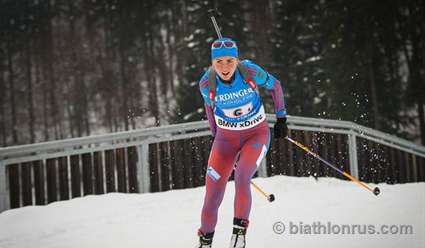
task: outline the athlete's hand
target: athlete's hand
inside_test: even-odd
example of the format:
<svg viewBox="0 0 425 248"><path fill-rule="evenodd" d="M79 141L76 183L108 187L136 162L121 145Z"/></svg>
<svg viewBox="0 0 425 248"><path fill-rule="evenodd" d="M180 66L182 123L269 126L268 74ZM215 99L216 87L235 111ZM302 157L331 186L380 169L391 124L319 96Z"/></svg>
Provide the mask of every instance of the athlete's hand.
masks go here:
<svg viewBox="0 0 425 248"><path fill-rule="evenodd" d="M286 117L282 118L277 118L277 120L274 126L274 137L277 138L284 138L288 136L288 128L286 122Z"/></svg>

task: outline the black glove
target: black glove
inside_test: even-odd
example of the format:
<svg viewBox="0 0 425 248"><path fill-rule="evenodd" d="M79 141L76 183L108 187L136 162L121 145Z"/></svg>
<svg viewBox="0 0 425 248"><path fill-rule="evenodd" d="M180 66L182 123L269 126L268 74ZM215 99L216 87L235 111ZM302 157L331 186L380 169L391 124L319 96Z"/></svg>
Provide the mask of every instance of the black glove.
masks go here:
<svg viewBox="0 0 425 248"><path fill-rule="evenodd" d="M274 126L274 138L284 138L288 136L288 128L286 122L286 117L282 118L277 118L277 120Z"/></svg>

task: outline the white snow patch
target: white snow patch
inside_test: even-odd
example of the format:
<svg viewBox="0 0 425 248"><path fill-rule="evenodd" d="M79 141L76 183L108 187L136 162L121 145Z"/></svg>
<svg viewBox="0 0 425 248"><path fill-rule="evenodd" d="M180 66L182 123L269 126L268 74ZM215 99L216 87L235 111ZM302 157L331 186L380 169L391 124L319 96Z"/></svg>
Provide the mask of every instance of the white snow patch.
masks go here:
<svg viewBox="0 0 425 248"><path fill-rule="evenodd" d="M306 60L307 64L309 62L314 62L320 60L321 60L321 56L315 56L311 57L307 59Z"/></svg>
<svg viewBox="0 0 425 248"><path fill-rule="evenodd" d="M395 185L379 184L382 194L377 197L353 183L331 178L319 178L318 183L312 178L300 178L281 176L255 179L254 181L267 192L276 194L276 202L269 203L253 189L253 202L247 239L247 248L270 247L365 247L399 247L420 248L425 247L425 183L418 183ZM6 211L0 214L0 247L15 248L32 247L55 248L66 248L70 247L89 248L97 247L108 248L173 247L178 248L195 247L197 229L200 223L200 214L205 188L201 187L193 189L175 190L161 193L131 194L112 193L98 196L89 196L53 203L46 206L34 206ZM413 225L413 235L317 235L274 234L272 227L276 221L310 224L319 221L324 224L329 221L333 224L404 225ZM219 220L214 241L214 247L228 247L232 225L234 186L230 181L219 214Z"/></svg>

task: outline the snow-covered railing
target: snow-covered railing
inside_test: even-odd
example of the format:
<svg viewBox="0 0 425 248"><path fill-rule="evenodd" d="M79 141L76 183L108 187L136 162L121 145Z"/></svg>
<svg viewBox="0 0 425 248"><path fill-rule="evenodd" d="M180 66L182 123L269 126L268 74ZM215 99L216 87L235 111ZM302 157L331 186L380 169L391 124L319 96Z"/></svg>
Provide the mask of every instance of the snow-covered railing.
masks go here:
<svg viewBox="0 0 425 248"><path fill-rule="evenodd" d="M205 168L211 143L210 132L206 121L193 122L71 139L39 143L35 144L0 148L0 212L6 209L30 205L41 205L60 200L64 200L89 194L101 194L109 192L152 192L199 186L204 183ZM394 183L416 181L425 181L425 148L394 136L355 124L351 122L289 116L288 121L292 137L306 144L323 156L362 180L369 181ZM274 141L266 160L259 169L258 176L268 176L279 174L298 176L337 176L323 166L283 140ZM269 125L272 126L275 120L273 115L268 115Z"/></svg>
<svg viewBox="0 0 425 248"><path fill-rule="evenodd" d="M297 130L345 134L348 138L349 150L350 172L354 177L359 177L358 164L358 159L357 157L359 150L357 146L358 138L366 140L412 154L420 157L425 158L425 147L389 134L376 130L362 126L352 122L346 121L322 119L315 119L303 117L297 117L295 116L290 118L289 124L290 122L289 128L293 130ZM425 164L421 161L422 167L418 167L422 170L424 170ZM273 116L269 116L269 120L273 118ZM415 161L414 160L416 166L416 159Z"/></svg>

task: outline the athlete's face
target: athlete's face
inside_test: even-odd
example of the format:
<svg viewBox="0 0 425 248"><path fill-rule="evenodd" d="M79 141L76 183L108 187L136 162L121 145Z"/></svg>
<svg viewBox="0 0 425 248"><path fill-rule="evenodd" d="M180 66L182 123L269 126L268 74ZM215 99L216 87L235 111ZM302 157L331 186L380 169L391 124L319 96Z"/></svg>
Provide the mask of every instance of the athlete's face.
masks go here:
<svg viewBox="0 0 425 248"><path fill-rule="evenodd" d="M238 60L237 58L228 56L223 56L212 61L212 64L215 70L222 80L230 80L236 69L237 68Z"/></svg>

